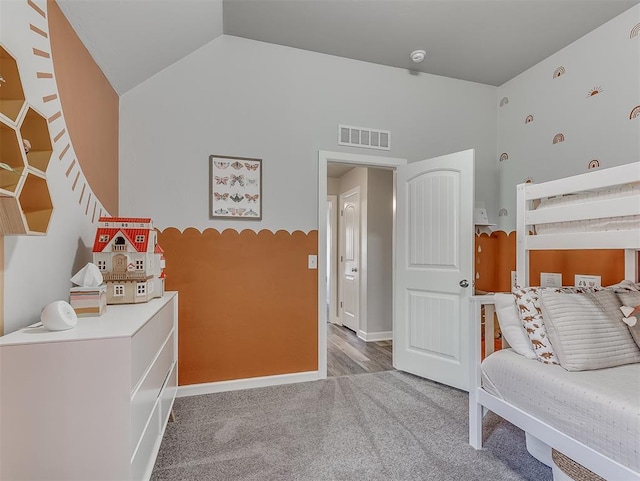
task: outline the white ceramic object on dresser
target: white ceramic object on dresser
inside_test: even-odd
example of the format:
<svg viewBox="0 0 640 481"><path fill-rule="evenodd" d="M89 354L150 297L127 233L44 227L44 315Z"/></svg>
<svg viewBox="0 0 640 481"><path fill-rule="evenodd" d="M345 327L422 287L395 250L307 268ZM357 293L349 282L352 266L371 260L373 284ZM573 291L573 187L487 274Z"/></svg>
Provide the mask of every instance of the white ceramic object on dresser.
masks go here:
<svg viewBox="0 0 640 481"><path fill-rule="evenodd" d="M177 389L177 292L168 292L163 297L144 304L110 306L104 316L80 319L75 329L51 332L43 328L25 328L0 338L0 479L63 480L149 480Z"/></svg>

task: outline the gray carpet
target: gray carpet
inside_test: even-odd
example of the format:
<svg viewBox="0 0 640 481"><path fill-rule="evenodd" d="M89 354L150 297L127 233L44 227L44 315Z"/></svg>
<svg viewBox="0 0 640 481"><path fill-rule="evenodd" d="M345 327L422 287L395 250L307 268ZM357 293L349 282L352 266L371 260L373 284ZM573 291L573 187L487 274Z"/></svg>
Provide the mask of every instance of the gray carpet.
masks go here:
<svg viewBox="0 0 640 481"><path fill-rule="evenodd" d="M176 422L168 424L151 480L155 481L220 480L301 480L373 480L505 480L552 481L551 470L530 456L526 451L523 432L492 414L485 416L485 449L476 452L468 443L468 396L464 392L397 371L389 371L333 378L320 381L175 399Z"/></svg>

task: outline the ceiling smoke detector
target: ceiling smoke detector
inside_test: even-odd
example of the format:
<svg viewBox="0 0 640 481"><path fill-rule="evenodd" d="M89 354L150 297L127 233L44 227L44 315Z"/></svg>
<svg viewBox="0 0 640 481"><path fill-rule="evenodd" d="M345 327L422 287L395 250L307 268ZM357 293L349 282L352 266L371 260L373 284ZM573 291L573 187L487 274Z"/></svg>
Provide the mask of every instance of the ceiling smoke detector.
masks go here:
<svg viewBox="0 0 640 481"><path fill-rule="evenodd" d="M426 55L426 51L424 50L414 50L410 55L411 58L414 63L419 63L423 61Z"/></svg>

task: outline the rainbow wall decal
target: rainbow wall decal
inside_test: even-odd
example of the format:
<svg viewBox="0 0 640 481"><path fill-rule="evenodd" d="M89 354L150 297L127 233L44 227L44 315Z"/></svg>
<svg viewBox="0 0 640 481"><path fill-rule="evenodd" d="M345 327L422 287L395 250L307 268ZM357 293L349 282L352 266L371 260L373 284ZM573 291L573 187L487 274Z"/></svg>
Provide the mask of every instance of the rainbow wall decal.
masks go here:
<svg viewBox="0 0 640 481"><path fill-rule="evenodd" d="M594 87L588 92L587 97L588 98L592 97L602 92L603 90L604 89L600 86L596 87Z"/></svg>
<svg viewBox="0 0 640 481"><path fill-rule="evenodd" d="M500 102L500 107L501 107L509 103L509 101L508 97L503 97Z"/></svg>
<svg viewBox="0 0 640 481"><path fill-rule="evenodd" d="M630 39L632 39L636 37L640 34L640 23L638 23L631 29L630 34Z"/></svg>
<svg viewBox="0 0 640 481"><path fill-rule="evenodd" d="M553 74L553 78L557 78L566 73L564 66L558 66L560 67L556 68Z"/></svg>
<svg viewBox="0 0 640 481"><path fill-rule="evenodd" d="M553 138L553 144L556 144L564 141L565 139L564 135L561 133L557 133Z"/></svg>
<svg viewBox="0 0 640 481"><path fill-rule="evenodd" d="M507 153L505 152L500 155L499 160L501 162L509 159L509 157Z"/></svg>
<svg viewBox="0 0 640 481"><path fill-rule="evenodd" d="M527 124L533 122L534 118L533 115L528 115L525 119L525 124Z"/></svg>
<svg viewBox="0 0 640 481"><path fill-rule="evenodd" d="M505 208L501 208L499 211L498 216L500 217L504 217L508 216L508 210Z"/></svg>
<svg viewBox="0 0 640 481"><path fill-rule="evenodd" d="M524 183L530 184L528 183L533 183L533 179L532 177L527 177L524 181Z"/></svg>
<svg viewBox="0 0 640 481"><path fill-rule="evenodd" d="M631 110L629 117L630 120L635 118L639 118L640 116L640 105L636 106Z"/></svg>
<svg viewBox="0 0 640 481"><path fill-rule="evenodd" d="M600 167L600 162L596 159L592 160L588 163L588 170L595 169L599 167Z"/></svg>

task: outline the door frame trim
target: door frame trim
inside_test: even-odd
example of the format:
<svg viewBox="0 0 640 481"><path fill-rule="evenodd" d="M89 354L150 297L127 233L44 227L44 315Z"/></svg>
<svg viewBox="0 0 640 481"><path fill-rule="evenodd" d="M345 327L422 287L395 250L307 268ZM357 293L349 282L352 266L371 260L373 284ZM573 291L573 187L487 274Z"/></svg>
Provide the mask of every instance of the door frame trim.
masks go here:
<svg viewBox="0 0 640 481"><path fill-rule="evenodd" d="M329 317L328 321L338 325L343 325L338 315L338 296L336 276L337 272L337 262L338 252L337 254L338 243L337 239L338 235L338 224L337 220L338 202L338 195L334 194L327 194L327 204L331 203L332 207L331 217L327 216L327 220L331 225L331 249L327 249L330 253L331 259L326 260L331 263L331 272L326 274L324 278L328 277L329 287Z"/></svg>
<svg viewBox="0 0 640 481"><path fill-rule="evenodd" d="M348 153L318 150L318 250L318 270L317 274L318 296L318 379L325 379L327 375L327 335L326 290L326 238L327 234L326 229L327 209L326 205L327 189L327 163L332 162L347 163L356 166L379 168L394 168L408 164L407 159ZM395 235L395 205L394 207L394 237Z"/></svg>

